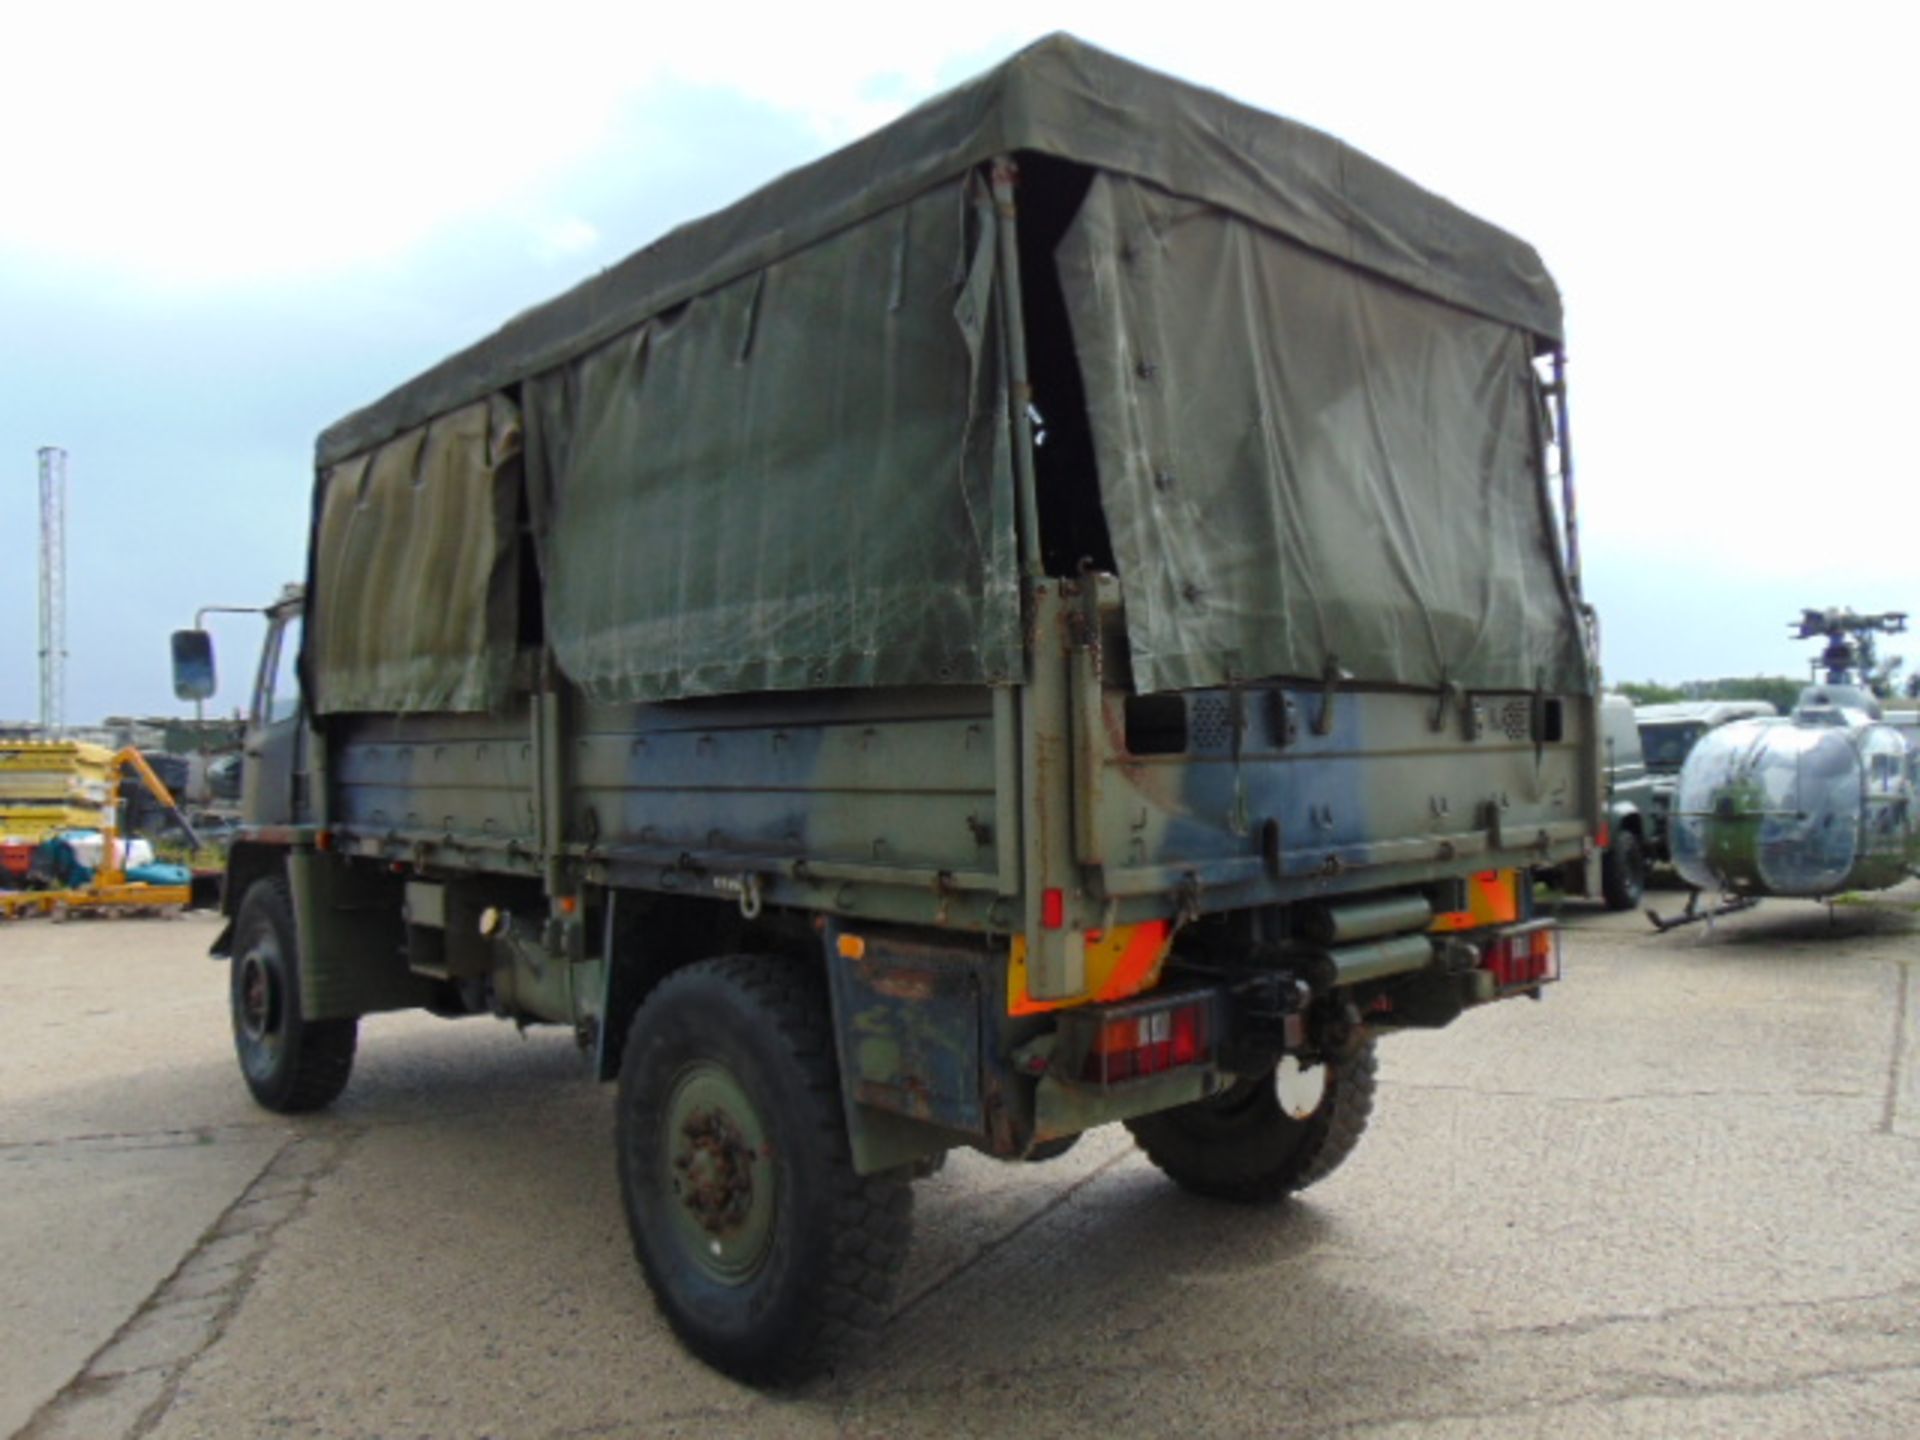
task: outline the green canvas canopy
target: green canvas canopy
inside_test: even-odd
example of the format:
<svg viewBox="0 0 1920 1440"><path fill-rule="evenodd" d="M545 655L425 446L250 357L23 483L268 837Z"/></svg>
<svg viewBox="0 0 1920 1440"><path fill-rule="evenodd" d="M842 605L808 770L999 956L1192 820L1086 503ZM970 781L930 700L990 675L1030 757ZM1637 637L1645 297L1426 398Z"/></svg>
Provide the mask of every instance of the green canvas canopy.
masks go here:
<svg viewBox="0 0 1920 1440"><path fill-rule="evenodd" d="M1562 338L1558 292L1533 248L1322 132L1110 55L1065 34L1055 34L838 152L788 174L722 211L680 227L601 274L514 319L495 333L329 428L319 439L319 462L328 465L454 408L574 357L655 314L898 205L998 155L1030 151L1145 180L1173 194L1214 205L1269 227L1315 250L1549 341Z"/></svg>
<svg viewBox="0 0 1920 1440"><path fill-rule="evenodd" d="M1585 688L1586 668L1542 478L1543 431L1530 357L1560 337L1558 295L1532 249L1324 135L1055 36L856 143L664 238L343 420L320 437L309 668L318 710L493 708L506 700L532 599L563 674L596 699L614 702L845 685L1012 683L1022 676L1011 393L1002 320L1007 278L983 164L1003 154L1066 162L1085 178L1053 252L1022 256L1057 293L1095 484L1074 503L1097 508L1125 589L1134 684L1143 691L1283 675L1467 688ZM510 443L447 445L448 426L477 407L519 421ZM538 574L517 559L514 534L533 535Z"/></svg>

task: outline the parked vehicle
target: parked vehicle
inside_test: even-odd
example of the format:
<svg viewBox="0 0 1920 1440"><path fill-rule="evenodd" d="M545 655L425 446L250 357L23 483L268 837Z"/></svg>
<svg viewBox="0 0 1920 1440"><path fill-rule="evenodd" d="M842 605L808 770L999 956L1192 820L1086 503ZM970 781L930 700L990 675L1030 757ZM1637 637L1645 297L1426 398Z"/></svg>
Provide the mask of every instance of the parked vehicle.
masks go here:
<svg viewBox="0 0 1920 1440"><path fill-rule="evenodd" d="M1175 1182L1227 1201L1272 1201L1333 1171L1358 1141L1373 1103L1377 1035L1446 1025L1471 1005L1538 991L1558 974L1554 922L1531 914L1527 868L1581 856L1601 824L1599 737L1586 620L1549 485L1569 479L1559 298L1533 250L1326 137L1056 36L857 143L661 240L336 424L320 437L306 590L273 605L246 750L246 830L231 847L226 930L236 1047L248 1087L271 1110L325 1106L349 1080L361 1015L405 1007L569 1025L597 1075L617 1079L620 1181L638 1260L675 1331L711 1364L756 1381L801 1375L884 1310L908 1240L912 1180L956 1147L1037 1161L1118 1120ZM204 634L175 638L183 694L212 679Z"/></svg>
<svg viewBox="0 0 1920 1440"><path fill-rule="evenodd" d="M1566 893L1601 898L1609 910L1635 909L1644 895L1654 821L1655 781L1645 761L1631 699L1618 693L1601 696L1599 712L1605 820L1595 855L1563 864L1550 878Z"/></svg>

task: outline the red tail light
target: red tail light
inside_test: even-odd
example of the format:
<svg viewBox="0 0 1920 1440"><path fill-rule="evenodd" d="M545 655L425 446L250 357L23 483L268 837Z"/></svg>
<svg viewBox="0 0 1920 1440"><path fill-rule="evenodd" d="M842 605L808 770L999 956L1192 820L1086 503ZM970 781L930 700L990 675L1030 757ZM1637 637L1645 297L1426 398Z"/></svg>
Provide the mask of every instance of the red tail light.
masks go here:
<svg viewBox="0 0 1920 1440"><path fill-rule="evenodd" d="M1499 990L1531 988L1559 978L1558 931L1549 926L1520 933L1501 936L1488 945L1480 967L1491 973Z"/></svg>
<svg viewBox="0 0 1920 1440"><path fill-rule="evenodd" d="M1151 1010L1139 1010L1103 1020L1081 1063L1080 1078L1090 1083L1112 1085L1207 1061L1211 1055L1210 1000L1198 998Z"/></svg>

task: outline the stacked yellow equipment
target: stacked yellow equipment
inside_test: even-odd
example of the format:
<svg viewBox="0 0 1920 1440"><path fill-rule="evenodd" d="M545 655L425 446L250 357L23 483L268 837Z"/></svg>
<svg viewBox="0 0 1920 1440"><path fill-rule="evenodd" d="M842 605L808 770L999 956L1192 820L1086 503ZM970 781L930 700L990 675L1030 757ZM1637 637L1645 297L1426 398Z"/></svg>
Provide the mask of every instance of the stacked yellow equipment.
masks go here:
<svg viewBox="0 0 1920 1440"><path fill-rule="evenodd" d="M114 751L88 742L0 742L0 837L37 842L66 829L101 829L110 822L114 782Z"/></svg>

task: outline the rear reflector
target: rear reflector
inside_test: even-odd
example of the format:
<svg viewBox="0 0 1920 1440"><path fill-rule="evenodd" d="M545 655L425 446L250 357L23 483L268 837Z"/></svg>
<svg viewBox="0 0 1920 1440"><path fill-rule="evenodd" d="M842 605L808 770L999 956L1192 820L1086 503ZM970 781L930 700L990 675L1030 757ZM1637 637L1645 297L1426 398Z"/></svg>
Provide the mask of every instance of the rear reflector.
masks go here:
<svg viewBox="0 0 1920 1440"><path fill-rule="evenodd" d="M1491 941L1484 954L1481 968L1491 973L1499 990L1528 989L1559 978L1558 933L1557 928L1543 927L1521 933L1503 936Z"/></svg>
<svg viewBox="0 0 1920 1440"><path fill-rule="evenodd" d="M1081 1062L1079 1079L1092 1084L1113 1085L1204 1062L1211 1058L1210 999L1202 996L1155 1009L1132 1009L1126 1014L1103 1019Z"/></svg>
<svg viewBox="0 0 1920 1440"><path fill-rule="evenodd" d="M1047 888L1042 893L1042 926L1049 930L1058 930L1064 927L1065 915L1064 896L1063 891L1057 888Z"/></svg>

